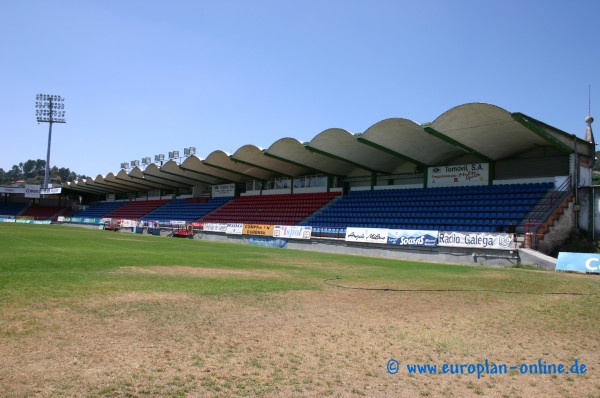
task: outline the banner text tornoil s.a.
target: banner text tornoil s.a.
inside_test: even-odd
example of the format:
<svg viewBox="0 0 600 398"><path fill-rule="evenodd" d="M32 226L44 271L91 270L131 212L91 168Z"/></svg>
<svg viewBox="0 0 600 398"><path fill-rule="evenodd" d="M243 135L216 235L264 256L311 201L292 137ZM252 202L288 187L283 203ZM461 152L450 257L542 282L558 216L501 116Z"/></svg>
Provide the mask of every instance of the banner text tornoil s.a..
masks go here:
<svg viewBox="0 0 600 398"><path fill-rule="evenodd" d="M488 185L489 181L489 164L485 163L476 163L474 164L454 165L430 167L427 172L428 178L427 186L431 188L438 187L461 186Z"/></svg>

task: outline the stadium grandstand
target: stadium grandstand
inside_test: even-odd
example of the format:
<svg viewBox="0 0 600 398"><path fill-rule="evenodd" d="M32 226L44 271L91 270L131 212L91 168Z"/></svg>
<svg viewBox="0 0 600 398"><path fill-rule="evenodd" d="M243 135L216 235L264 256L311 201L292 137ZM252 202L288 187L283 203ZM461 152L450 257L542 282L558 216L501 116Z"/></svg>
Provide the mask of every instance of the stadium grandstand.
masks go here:
<svg viewBox="0 0 600 398"><path fill-rule="evenodd" d="M136 222L153 221L163 226L193 223L210 236L225 232L228 225L253 224L310 228L314 239L342 240L346 248L351 242L350 235L387 233L389 239L405 231L410 235L420 231L441 241L457 234L501 234L515 236L515 245L549 253L573 231L582 230L596 236L596 193L591 183L595 156L595 145L591 126L593 119L588 116L585 137L580 138L519 112L510 112L497 106L481 103L469 103L452 108L429 123L419 124L404 118L392 118L379 121L363 132L354 134L340 128L331 128L318 133L308 143L289 137L281 138L265 149L250 144L242 146L232 154L217 149L203 159L190 151L181 163L174 159L152 163L146 158L143 165L63 184L60 194L38 199L34 206L22 205L28 198L4 191L0 213L12 217L30 214L55 219L66 209L74 212L68 220L130 219ZM354 242L365 247L375 246L378 242L365 238ZM49 203L52 198L62 204Z"/></svg>

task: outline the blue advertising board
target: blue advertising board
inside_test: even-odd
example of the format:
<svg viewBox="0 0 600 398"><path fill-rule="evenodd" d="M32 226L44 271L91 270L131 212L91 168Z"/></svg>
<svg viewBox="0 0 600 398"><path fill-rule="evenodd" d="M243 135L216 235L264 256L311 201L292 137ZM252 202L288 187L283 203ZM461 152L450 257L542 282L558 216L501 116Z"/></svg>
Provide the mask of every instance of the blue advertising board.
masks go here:
<svg viewBox="0 0 600 398"><path fill-rule="evenodd" d="M281 248L287 248L288 239L259 236L248 236L246 239L246 243L253 245L264 246L274 247Z"/></svg>
<svg viewBox="0 0 600 398"><path fill-rule="evenodd" d="M588 272L596 273L600 273L600 254L596 253L581 253L563 252L559 252L558 258L555 270L558 271L572 271L590 273Z"/></svg>
<svg viewBox="0 0 600 398"><path fill-rule="evenodd" d="M438 235L438 231L403 230L388 230L387 237L387 244L407 246L428 246L430 247L437 246Z"/></svg>

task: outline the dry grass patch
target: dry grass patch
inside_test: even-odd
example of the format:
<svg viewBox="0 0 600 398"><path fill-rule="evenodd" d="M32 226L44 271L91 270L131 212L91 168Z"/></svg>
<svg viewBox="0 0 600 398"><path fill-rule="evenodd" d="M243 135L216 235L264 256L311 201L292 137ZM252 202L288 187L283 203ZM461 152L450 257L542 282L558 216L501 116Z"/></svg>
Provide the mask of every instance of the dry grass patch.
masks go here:
<svg viewBox="0 0 600 398"><path fill-rule="evenodd" d="M284 279L289 277L289 274L275 270L265 269L238 269L216 268L199 267L178 265L171 265L169 266L130 266L120 267L113 273L138 273L150 275L165 276L179 276L197 278L239 278L258 279L263 278Z"/></svg>
<svg viewBox="0 0 600 398"><path fill-rule="evenodd" d="M323 291L309 291L212 297L162 293L128 293L52 302L32 308L2 311L0 389L8 396L101 396L110 397L133 396L341 396L580 396L600 394L600 384L596 377L600 364L597 329L556 328L558 320L543 312L544 303L530 305L513 296L466 293L407 293L358 291L328 288ZM484 376L480 379L472 375L410 375L403 369L396 375L388 375L384 366L392 356L404 365L411 362L470 363L485 360L510 363L538 360L565 362L575 357L589 366L585 376L515 375ZM531 311L539 312L537 320L530 317ZM570 302L573 298L549 298Z"/></svg>

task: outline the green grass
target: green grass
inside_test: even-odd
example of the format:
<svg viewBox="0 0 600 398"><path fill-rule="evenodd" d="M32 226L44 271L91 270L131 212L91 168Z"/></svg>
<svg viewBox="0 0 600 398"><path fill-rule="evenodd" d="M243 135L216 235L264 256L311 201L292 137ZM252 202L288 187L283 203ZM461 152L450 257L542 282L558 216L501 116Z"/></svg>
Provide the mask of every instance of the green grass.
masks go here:
<svg viewBox="0 0 600 398"><path fill-rule="evenodd" d="M51 298L64 298L119 291L174 292L204 295L257 293L294 290L323 289L323 279L343 278L334 282L341 285L376 288L484 290L536 293L570 292L598 294L598 279L593 277L511 268L500 269L481 266L464 266L423 263L280 249L228 243L158 237L61 226L2 224L0 230L0 301L41 301ZM207 278L143 273L114 272L124 267L170 266L170 265L248 271L257 270L277 271L280 278L243 277L229 276Z"/></svg>
<svg viewBox="0 0 600 398"><path fill-rule="evenodd" d="M549 272L530 269L448 265L289 250L228 243L149 236L54 225L0 224L0 353L0 389L7 396L87 396L91 397L162 396L367 396L386 391L386 395L437 396L493 395L506 390L510 396L529 396L533 387L543 395L550 390L568 396L561 382L570 382L574 397L585 391L600 392L591 370L589 377L573 379L538 377L532 387L530 378L510 376L477 382L468 378L390 378L383 366L390 357L402 357L405 362L476 362L488 357L507 362L546 360L566 363L578 357L591 365L597 363L600 280L597 276ZM324 280L355 288L413 290L417 292L363 292L332 288ZM550 295L558 292L585 293L581 295ZM418 290L451 290L457 292L418 292Z"/></svg>

